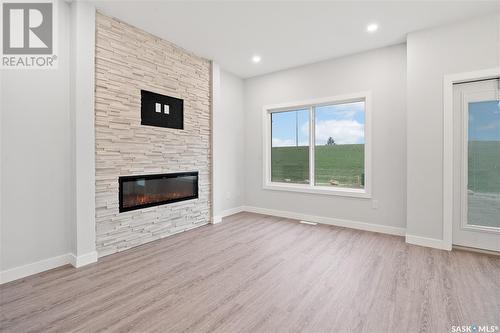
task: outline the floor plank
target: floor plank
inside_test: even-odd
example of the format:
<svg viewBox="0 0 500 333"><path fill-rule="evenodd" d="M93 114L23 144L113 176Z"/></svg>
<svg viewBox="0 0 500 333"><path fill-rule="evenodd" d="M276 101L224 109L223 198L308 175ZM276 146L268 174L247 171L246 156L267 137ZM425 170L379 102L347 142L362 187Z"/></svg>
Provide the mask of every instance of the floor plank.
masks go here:
<svg viewBox="0 0 500 333"><path fill-rule="evenodd" d="M500 257L461 251L449 252L409 245L400 237L322 225L313 226L300 224L293 220L250 213L241 213L226 218L222 224L205 226L100 259L98 263L78 269L66 266L0 286L0 332L166 332L449 332L452 325L500 325Z"/></svg>

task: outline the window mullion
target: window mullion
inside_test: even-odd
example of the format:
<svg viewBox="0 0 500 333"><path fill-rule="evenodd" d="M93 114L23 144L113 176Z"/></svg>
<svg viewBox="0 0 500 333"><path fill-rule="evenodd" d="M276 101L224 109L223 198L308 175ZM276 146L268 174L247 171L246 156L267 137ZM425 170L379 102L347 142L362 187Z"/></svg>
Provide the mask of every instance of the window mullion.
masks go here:
<svg viewBox="0 0 500 333"><path fill-rule="evenodd" d="M314 166L315 160L315 108L316 107L312 106L309 109L309 185L314 187L315 183L315 164Z"/></svg>

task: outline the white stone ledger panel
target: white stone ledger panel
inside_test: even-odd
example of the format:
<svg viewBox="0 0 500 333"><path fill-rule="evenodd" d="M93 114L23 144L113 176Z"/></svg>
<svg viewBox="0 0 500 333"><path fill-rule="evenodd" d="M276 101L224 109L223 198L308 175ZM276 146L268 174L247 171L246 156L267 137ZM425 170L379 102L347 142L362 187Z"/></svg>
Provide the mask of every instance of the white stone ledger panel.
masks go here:
<svg viewBox="0 0 500 333"><path fill-rule="evenodd" d="M96 83L95 102L96 168L96 247L100 257L117 252L195 227L209 223L211 218L211 163L210 62L170 43L116 19L96 13ZM191 200L127 212L119 213L118 176L176 172L199 171L199 199ZM141 106L140 93L141 89L184 99L184 130L170 129L140 125Z"/></svg>

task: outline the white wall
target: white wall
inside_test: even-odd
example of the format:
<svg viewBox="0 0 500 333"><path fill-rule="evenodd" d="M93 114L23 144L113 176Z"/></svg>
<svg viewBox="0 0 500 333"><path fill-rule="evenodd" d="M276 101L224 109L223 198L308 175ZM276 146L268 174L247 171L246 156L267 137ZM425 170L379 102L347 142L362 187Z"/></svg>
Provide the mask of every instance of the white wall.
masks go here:
<svg viewBox="0 0 500 333"><path fill-rule="evenodd" d="M59 67L54 70L2 70L1 131L1 205L2 209L1 230L1 251L0 270L5 270L49 258L67 254L71 248L72 204L70 200L72 191L71 180L71 152L69 72L69 5L61 0L58 4L58 13Z"/></svg>
<svg viewBox="0 0 500 333"><path fill-rule="evenodd" d="M337 59L300 67L250 79L245 81L245 109L246 153L245 159L246 175L246 205L250 206L329 218L349 220L393 227L405 227L405 193L406 151L405 134L406 120L405 116L406 98L406 46L403 44ZM373 100L372 173L372 188L373 200L365 199L262 190L262 109L264 105L353 93L367 90L371 91ZM374 200L378 201L378 209L371 208Z"/></svg>
<svg viewBox="0 0 500 333"><path fill-rule="evenodd" d="M95 84L95 36L96 32L95 7L91 4L84 2L77 1L71 3L71 39L70 50L71 64L70 68L71 96L70 100L72 137L72 177L74 190L73 194L74 210L73 219L74 223L72 252L74 256L74 265L78 267L97 260L96 244L95 175L95 131L94 106L95 100L94 96Z"/></svg>
<svg viewBox="0 0 500 333"><path fill-rule="evenodd" d="M214 219L216 222L223 216L244 204L244 197L245 175L246 170L244 156L245 143L244 128L244 117L243 80L236 76L221 69L219 75L219 90L218 101L214 107L213 120L213 144L214 164L213 173Z"/></svg>
<svg viewBox="0 0 500 333"><path fill-rule="evenodd" d="M441 240L443 236L443 94L443 81L444 75L497 67L500 65L500 17L493 15L474 20L429 30L409 34L407 41L408 58L407 63L407 129L407 234L415 236Z"/></svg>

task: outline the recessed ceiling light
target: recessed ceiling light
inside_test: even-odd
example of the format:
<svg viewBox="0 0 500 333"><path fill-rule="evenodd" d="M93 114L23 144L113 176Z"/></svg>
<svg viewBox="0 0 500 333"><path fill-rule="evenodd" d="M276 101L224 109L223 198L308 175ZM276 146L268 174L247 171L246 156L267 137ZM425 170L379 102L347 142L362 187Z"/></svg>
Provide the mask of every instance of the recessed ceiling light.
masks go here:
<svg viewBox="0 0 500 333"><path fill-rule="evenodd" d="M369 24L366 29L368 33L373 33L378 30L378 25L374 23L370 24Z"/></svg>
<svg viewBox="0 0 500 333"><path fill-rule="evenodd" d="M261 57L258 55L254 55L252 58L252 62L257 63L259 63L261 61Z"/></svg>

